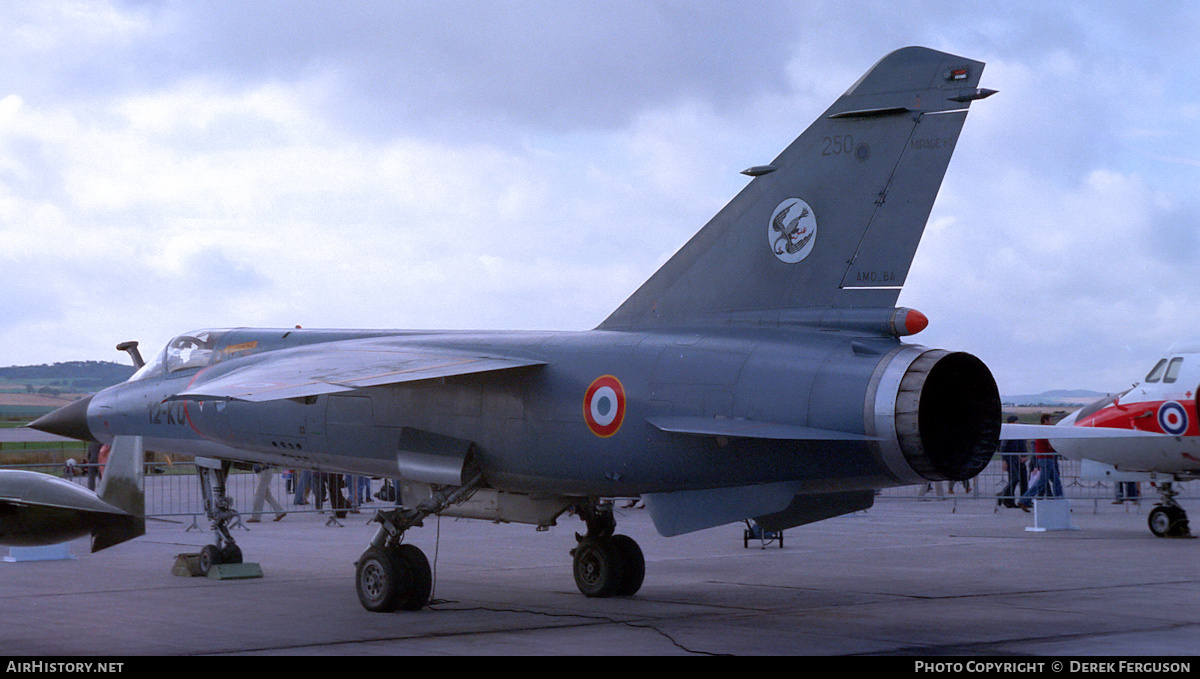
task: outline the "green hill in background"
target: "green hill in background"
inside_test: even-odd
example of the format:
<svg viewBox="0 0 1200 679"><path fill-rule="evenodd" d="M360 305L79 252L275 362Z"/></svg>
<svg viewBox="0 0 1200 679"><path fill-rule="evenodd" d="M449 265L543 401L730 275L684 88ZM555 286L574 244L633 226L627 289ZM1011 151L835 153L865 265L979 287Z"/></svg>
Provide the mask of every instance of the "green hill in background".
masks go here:
<svg viewBox="0 0 1200 679"><path fill-rule="evenodd" d="M112 362L96 361L71 361L45 365L15 366L0 368L0 390L10 392L41 393L56 392L60 393L69 392L77 393L98 391L104 388L127 380L135 372L132 366Z"/></svg>

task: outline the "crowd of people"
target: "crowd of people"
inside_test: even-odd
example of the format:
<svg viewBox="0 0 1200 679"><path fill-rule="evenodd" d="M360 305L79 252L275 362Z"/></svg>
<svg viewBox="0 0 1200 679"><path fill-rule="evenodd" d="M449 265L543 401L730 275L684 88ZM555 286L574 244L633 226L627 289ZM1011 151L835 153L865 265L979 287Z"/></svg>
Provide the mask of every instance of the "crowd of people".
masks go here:
<svg viewBox="0 0 1200 679"><path fill-rule="evenodd" d="M997 495L997 505L1029 512L1035 498L1062 498L1064 494L1057 454L1047 439L1033 440L1033 449L1029 450L1028 440L1002 440L1000 450L1002 470L1006 475L1006 483ZM1122 482L1115 485L1115 495L1113 503L1136 502L1141 498L1137 482ZM945 498L942 482L931 482L923 485L918 492L919 499L925 500L930 492L934 492L939 499ZM1040 424L1047 425L1052 424L1052 415L1042 414ZM1007 417L1007 423L1016 423L1019 419L1015 414ZM970 482L962 481L962 486L967 492L971 490ZM957 482L950 482L949 493L953 494Z"/></svg>
<svg viewBox="0 0 1200 679"><path fill-rule="evenodd" d="M998 496L998 502L1001 506L1029 511L1035 497L1063 497L1063 492L1057 454L1047 439L1036 439L1032 455L1028 455L1027 442L1023 440L1004 440L1001 449L1002 468L1007 474L1007 483ZM1048 414L1042 414L1039 424L1050 425L1052 417ZM1010 423L1016 423L1018 418L1014 414L1006 419Z"/></svg>

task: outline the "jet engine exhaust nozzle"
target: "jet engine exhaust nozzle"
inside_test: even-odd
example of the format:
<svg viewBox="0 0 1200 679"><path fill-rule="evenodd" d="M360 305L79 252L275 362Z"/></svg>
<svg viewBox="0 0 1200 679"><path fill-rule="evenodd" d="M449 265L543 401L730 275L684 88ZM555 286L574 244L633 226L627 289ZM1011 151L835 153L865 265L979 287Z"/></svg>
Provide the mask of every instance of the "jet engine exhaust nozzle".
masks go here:
<svg viewBox="0 0 1200 679"><path fill-rule="evenodd" d="M1001 410L998 389L990 371L982 361L968 353L907 347L883 367L877 378L874 398L867 401L875 407L874 422L877 436L885 439L880 445L879 453L896 476L908 483L949 480L958 481L973 478L986 467L999 445Z"/></svg>

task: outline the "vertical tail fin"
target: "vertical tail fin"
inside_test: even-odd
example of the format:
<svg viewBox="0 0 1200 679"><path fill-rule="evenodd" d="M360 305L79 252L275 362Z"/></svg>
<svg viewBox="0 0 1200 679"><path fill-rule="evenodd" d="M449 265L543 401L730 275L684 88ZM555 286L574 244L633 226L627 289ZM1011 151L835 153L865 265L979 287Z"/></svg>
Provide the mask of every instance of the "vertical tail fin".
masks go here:
<svg viewBox="0 0 1200 679"><path fill-rule="evenodd" d="M910 266L971 101L993 93L978 88L983 63L917 46L892 52L875 65L769 165L746 171L756 177L675 255L598 327L606 329L724 323L818 322L832 311L844 315L879 309L891 312Z"/></svg>
<svg viewBox="0 0 1200 679"><path fill-rule="evenodd" d="M96 493L101 500L127 513L125 517L115 517L92 532L92 551L95 552L145 534L144 455L142 437L114 437L110 455L105 465L103 475Z"/></svg>

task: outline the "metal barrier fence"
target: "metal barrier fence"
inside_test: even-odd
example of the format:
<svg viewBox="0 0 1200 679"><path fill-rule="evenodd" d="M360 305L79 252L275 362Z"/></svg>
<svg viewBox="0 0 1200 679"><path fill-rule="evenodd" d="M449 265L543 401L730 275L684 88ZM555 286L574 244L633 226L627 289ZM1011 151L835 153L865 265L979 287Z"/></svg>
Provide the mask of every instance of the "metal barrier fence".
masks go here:
<svg viewBox="0 0 1200 679"><path fill-rule="evenodd" d="M949 482L893 488L882 491L881 497L927 500L939 498L987 499L995 501L1008 482L1008 474L1003 469L1000 459L994 459L982 472L968 483L969 489L959 482ZM1102 481L1080 477L1081 462L1060 457L1058 461L1064 497L1071 500L1088 500L1096 503L1105 502L1112 503L1118 499L1118 484L1110 481ZM1176 501L1200 498L1200 484L1180 483L1173 486L1177 492ZM1137 483L1137 490L1141 500L1158 501L1158 493L1147 483Z"/></svg>
<svg viewBox="0 0 1200 679"><path fill-rule="evenodd" d="M145 479L145 504L147 517L161 518L203 516L204 510L200 482L193 463L177 463L168 468L166 464L147 464ZM269 495L280 505L277 511L269 501L264 501L261 520L270 521L279 510L286 513L328 511L332 507L326 494L316 494L318 473L297 472L274 470L268 481ZM393 506L393 502L376 497L384 488L383 480L343 475L342 495L352 502L347 511L358 510L369 513L375 509ZM233 502L233 507L245 518L252 518L255 494L260 478L258 474L248 471L234 470L229 474L225 490ZM67 473L64 465L31 464L27 465L1 465L2 469L22 469L51 474L94 489L89 483L88 472L93 465L75 464L75 473ZM308 489L302 504L297 504L296 484ZM359 484L359 493L356 498L350 494L350 484Z"/></svg>
<svg viewBox="0 0 1200 679"><path fill-rule="evenodd" d="M170 466L160 463L148 464L145 479L147 515L153 517L203 516L204 512L199 480L192 463L176 463ZM994 501L1007 482L1007 476L998 460L994 460L982 473L969 482L969 490L960 483L951 484L943 482L924 488L918 485L886 489L879 494L884 498L920 500L951 499ZM1080 465L1077 461L1059 459L1064 496L1072 500L1090 500L1097 504L1114 502L1117 484L1081 478L1079 474ZM327 498L320 500L309 491L303 504L297 504L295 490L305 472L275 470L268 483L270 494L278 503L282 512L313 512L331 509ZM387 496L383 480L361 477L343 476L342 492L348 499L357 499L361 512L393 506L392 500L376 497L381 491ZM259 475L248 471L235 470L228 476L227 493L232 498L234 508L246 516L252 513ZM40 465L7 465L0 468L22 468L67 478L88 488L87 465L77 465L78 474L68 477L62 464ZM1175 486L1180 501L1200 498L1200 484L1182 483ZM1158 494L1145 482L1139 485L1141 499L1152 504L1158 500ZM277 510L268 502L263 505L262 520L272 520ZM362 487L356 498L348 492L352 484Z"/></svg>

